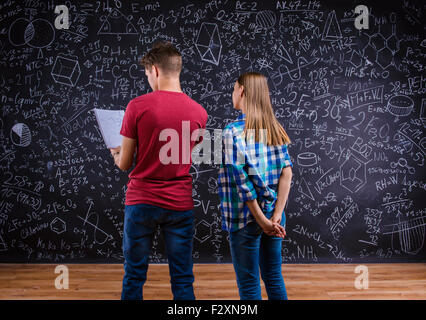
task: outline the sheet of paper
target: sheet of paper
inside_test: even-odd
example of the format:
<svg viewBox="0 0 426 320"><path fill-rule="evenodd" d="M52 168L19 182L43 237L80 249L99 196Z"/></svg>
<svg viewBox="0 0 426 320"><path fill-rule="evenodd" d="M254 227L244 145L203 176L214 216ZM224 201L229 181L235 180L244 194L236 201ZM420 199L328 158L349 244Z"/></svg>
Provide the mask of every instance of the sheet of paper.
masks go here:
<svg viewBox="0 0 426 320"><path fill-rule="evenodd" d="M93 108L98 124L100 130L107 148L113 148L121 146L122 141L122 137L120 134L122 123L124 116L124 110L108 110Z"/></svg>

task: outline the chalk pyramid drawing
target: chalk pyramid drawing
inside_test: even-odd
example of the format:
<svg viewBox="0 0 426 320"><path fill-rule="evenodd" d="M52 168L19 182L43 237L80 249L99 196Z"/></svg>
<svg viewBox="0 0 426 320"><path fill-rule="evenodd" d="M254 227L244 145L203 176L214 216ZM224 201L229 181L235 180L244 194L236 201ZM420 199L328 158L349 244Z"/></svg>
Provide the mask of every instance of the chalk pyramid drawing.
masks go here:
<svg viewBox="0 0 426 320"><path fill-rule="evenodd" d="M218 65L220 61L220 57L222 48L222 45L217 24L213 23L209 23L203 22L200 28L197 39L195 44L198 51L200 55L202 60Z"/></svg>
<svg viewBox="0 0 426 320"><path fill-rule="evenodd" d="M289 54L282 44L281 44L277 51L277 55L285 60L290 64L293 64L293 61Z"/></svg>
<svg viewBox="0 0 426 320"><path fill-rule="evenodd" d="M130 20L130 19L125 16L119 11L117 9L113 9L106 18L99 30L97 34L111 35L132 34L138 34L137 29Z"/></svg>
<svg viewBox="0 0 426 320"><path fill-rule="evenodd" d="M340 39L342 36L341 32L340 27L337 20L335 11L333 10L328 14L322 36L322 40L331 41Z"/></svg>

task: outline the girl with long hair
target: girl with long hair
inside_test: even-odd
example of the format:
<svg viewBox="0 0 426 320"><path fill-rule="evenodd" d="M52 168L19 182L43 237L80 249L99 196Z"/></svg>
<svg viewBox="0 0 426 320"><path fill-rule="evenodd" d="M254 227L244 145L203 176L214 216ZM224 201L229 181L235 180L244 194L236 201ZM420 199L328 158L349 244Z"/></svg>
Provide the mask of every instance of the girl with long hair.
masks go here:
<svg viewBox="0 0 426 320"><path fill-rule="evenodd" d="M240 76L234 85L232 96L234 108L243 112L235 121L227 125L223 131L222 138L223 153L218 182L219 186L220 205L222 213L222 227L229 232L231 254L241 299L262 300L259 273L259 268L269 299L280 300L288 299L281 269L282 261L281 249L285 231L285 214L284 209L289 193L292 176L292 165L287 148L291 141L284 129L276 118L271 104L267 79L261 73L249 72Z"/></svg>

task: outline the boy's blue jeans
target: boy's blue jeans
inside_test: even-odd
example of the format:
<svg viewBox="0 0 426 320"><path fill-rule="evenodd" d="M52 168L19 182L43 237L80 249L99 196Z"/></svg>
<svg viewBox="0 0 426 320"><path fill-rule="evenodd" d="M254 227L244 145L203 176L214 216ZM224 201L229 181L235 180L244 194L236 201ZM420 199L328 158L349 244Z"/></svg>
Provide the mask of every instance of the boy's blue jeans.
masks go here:
<svg viewBox="0 0 426 320"><path fill-rule="evenodd" d="M238 285L240 298L242 300L262 300L259 272L259 266L262 279L264 282L269 300L287 300L287 294L281 270L282 264L281 247L282 249L282 238L267 236L262 230L255 220L249 223L243 228L230 233L230 244L231 254ZM281 225L285 225L285 215L283 214Z"/></svg>
<svg viewBox="0 0 426 320"><path fill-rule="evenodd" d="M125 207L123 246L124 260L124 274L121 300L139 300L143 298L143 286L146 280L149 256L151 251L152 241L158 225L160 226L163 238L165 242L169 265L172 292L175 300L194 300L193 284L194 280L193 271L193 261L192 256L194 225L194 215L192 210L184 211L177 211L169 210L149 204L139 204L126 206Z"/></svg>

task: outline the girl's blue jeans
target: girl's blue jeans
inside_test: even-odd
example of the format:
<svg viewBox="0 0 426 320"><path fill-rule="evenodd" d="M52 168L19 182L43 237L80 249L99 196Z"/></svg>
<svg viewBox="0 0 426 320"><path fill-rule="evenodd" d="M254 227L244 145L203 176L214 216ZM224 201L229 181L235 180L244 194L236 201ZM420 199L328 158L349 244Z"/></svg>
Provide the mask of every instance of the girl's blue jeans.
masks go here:
<svg viewBox="0 0 426 320"><path fill-rule="evenodd" d="M260 282L259 269L269 300L287 300L287 295L281 269L282 265L282 257L281 253L282 243L282 238L267 236L262 230L255 220L249 223L243 228L230 233L230 245L233 264L236 275L240 298L242 300L262 300ZM281 225L285 226L285 214L283 214Z"/></svg>

